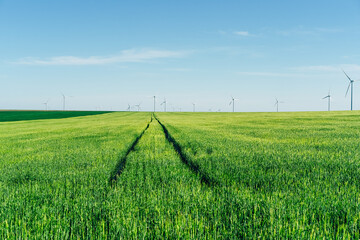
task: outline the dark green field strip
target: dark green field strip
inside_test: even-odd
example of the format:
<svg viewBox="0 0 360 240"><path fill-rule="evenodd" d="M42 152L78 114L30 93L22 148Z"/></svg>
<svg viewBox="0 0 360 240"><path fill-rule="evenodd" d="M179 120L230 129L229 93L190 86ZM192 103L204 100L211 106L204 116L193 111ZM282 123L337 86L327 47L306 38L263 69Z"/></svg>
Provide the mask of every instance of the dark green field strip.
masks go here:
<svg viewBox="0 0 360 240"><path fill-rule="evenodd" d="M19 121L31 120L48 119L54 119L67 118L83 116L94 115L102 114L106 113L110 113L110 111L0 111L0 122Z"/></svg>

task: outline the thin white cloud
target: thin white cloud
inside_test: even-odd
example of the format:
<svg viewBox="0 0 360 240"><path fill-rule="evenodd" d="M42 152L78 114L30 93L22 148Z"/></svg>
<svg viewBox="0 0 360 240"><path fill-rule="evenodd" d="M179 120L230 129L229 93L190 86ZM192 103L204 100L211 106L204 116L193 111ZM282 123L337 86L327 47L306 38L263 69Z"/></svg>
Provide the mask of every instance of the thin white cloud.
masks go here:
<svg viewBox="0 0 360 240"><path fill-rule="evenodd" d="M343 32L343 30L336 28L316 28L315 30L320 32L329 33L336 33Z"/></svg>
<svg viewBox="0 0 360 240"><path fill-rule="evenodd" d="M292 68L292 69L297 71L316 72L340 72L342 68L343 69L346 71L360 71L360 65L356 64L341 64L337 65L320 65L304 66Z"/></svg>
<svg viewBox="0 0 360 240"><path fill-rule="evenodd" d="M277 31L277 33L284 36L301 35L314 35L329 34L333 34L343 32L343 30L335 28L305 28L301 26L298 26L298 27L291 29L285 30L281 30Z"/></svg>
<svg viewBox="0 0 360 240"><path fill-rule="evenodd" d="M241 36L248 37L246 36L251 36L251 34L247 31L236 31L232 32L236 35Z"/></svg>
<svg viewBox="0 0 360 240"><path fill-rule="evenodd" d="M216 33L220 35L235 35L243 37L251 37L256 35L249 33L251 32L245 31L232 31L218 30Z"/></svg>
<svg viewBox="0 0 360 240"><path fill-rule="evenodd" d="M301 30L297 29L295 30L283 30L277 31L277 33L283 36L302 35L311 35L315 34L315 32L310 30Z"/></svg>
<svg viewBox="0 0 360 240"><path fill-rule="evenodd" d="M237 74L241 75L250 76L254 76L271 77L291 77L298 76L298 74L289 73L271 72L237 72Z"/></svg>
<svg viewBox="0 0 360 240"><path fill-rule="evenodd" d="M193 70L189 68L168 68L164 70L168 71L181 72L188 72Z"/></svg>
<svg viewBox="0 0 360 240"><path fill-rule="evenodd" d="M171 58L181 57L185 56L189 52L181 51L152 50L145 49L139 50L132 49L130 50L123 50L120 54L112 56L93 56L87 57L65 56L61 56L53 57L46 59L42 59L30 57L20 59L14 63L18 64L27 65L100 65L116 63L124 63L139 62L143 62L156 59Z"/></svg>

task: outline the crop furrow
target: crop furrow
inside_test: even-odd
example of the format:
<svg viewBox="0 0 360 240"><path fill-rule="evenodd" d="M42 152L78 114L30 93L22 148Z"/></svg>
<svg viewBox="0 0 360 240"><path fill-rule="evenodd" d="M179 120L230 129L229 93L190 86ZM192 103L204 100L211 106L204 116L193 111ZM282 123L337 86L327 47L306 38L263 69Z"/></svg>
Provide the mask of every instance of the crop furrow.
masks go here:
<svg viewBox="0 0 360 240"><path fill-rule="evenodd" d="M169 143L171 143L172 146L179 156L182 162L194 173L200 177L202 183L203 183L209 186L215 186L219 185L219 182L215 179L211 177L205 172L202 170L199 164L191 160L183 151L181 146L169 132L166 127L162 124L158 118L154 115L154 119L155 118L162 128L165 135L165 137Z"/></svg>
<svg viewBox="0 0 360 240"><path fill-rule="evenodd" d="M115 167L110 176L109 180L109 184L112 186L117 180L123 171L125 167L128 155L133 151L141 138L147 130L149 127L153 119L152 115L150 121L145 128L133 142L126 152L125 155L123 155L117 163Z"/></svg>

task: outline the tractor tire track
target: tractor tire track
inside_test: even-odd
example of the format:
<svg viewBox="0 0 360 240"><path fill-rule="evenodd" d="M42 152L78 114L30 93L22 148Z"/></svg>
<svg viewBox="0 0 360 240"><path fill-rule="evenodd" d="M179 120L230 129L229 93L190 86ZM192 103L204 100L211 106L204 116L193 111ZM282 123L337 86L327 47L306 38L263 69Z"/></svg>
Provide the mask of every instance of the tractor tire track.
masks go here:
<svg viewBox="0 0 360 240"><path fill-rule="evenodd" d="M200 177L202 183L206 184L208 186L218 186L219 182L215 179L209 176L206 172L202 170L199 164L191 160L183 151L181 146L169 132L166 127L162 124L158 118L154 115L155 120L159 123L162 128L165 135L165 137L169 143L171 143L174 149L178 154L182 162L194 173Z"/></svg>
<svg viewBox="0 0 360 240"><path fill-rule="evenodd" d="M153 118L153 116L151 116L151 120L150 121L142 132L136 138L131 145L127 150L125 154L125 155L122 156L117 163L113 171L111 172L109 180L109 185L112 186L116 183L118 178L121 174L123 171L125 167L128 155L133 151L141 138L147 130L152 122Z"/></svg>

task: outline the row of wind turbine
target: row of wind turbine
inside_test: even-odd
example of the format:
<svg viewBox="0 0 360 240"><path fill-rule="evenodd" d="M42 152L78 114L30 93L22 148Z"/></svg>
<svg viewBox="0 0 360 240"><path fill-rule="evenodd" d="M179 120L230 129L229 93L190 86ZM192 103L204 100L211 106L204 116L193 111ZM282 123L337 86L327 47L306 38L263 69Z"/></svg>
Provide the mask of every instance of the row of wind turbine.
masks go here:
<svg viewBox="0 0 360 240"><path fill-rule="evenodd" d="M342 70L345 75L349 81L349 83L345 96L346 97L350 89L351 94L350 105L350 110L353 110L353 86L354 82L359 81L360 81L360 80L354 80L349 77L347 73L343 70ZM238 99L237 99L232 96L229 105L232 105L232 112L235 112L235 101L240 100ZM328 111L330 111L330 107L331 97L330 91L329 89L328 95L322 98L323 99L328 99ZM285 102L279 101L276 97L274 106L276 106L276 111L279 112L279 104ZM164 105L164 112L166 112L166 106L167 102L165 98L164 97L164 101L159 105ZM156 103L156 96L153 96L154 103L154 107L153 111L155 112L156 108L155 109ZM67 97L63 94L63 108L65 111L65 97ZM137 107L137 110L140 111L140 105L141 103L138 104L133 106ZM193 112L195 112L195 103L192 103L193 107ZM128 104L127 112L128 111L132 110L131 109L130 105ZM45 104L47 110L47 102L43 104ZM210 112L213 109L209 109Z"/></svg>

